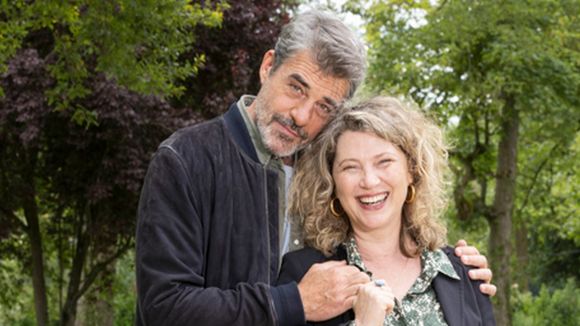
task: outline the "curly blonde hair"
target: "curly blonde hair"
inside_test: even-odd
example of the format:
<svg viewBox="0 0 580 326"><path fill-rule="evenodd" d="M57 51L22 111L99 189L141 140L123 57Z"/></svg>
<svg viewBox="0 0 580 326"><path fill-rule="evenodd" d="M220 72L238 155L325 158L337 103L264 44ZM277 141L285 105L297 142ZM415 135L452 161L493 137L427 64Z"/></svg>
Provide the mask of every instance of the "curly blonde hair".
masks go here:
<svg viewBox="0 0 580 326"><path fill-rule="evenodd" d="M327 255L331 255L339 244L347 240L352 230L348 218L344 213L338 218L330 212L330 202L335 198L332 168L335 157L338 139L346 131L357 131L371 133L390 142L401 149L406 156L416 192L415 200L404 204L399 243L402 253L410 257L416 256L425 248L433 250L442 246L446 241L446 230L440 218L447 205L447 196L445 192L448 167L447 150L442 131L420 111L402 104L399 100L391 97L376 97L345 107L305 151L297 163L294 177L289 194L289 213L303 222L305 241L308 245L321 251Z"/></svg>

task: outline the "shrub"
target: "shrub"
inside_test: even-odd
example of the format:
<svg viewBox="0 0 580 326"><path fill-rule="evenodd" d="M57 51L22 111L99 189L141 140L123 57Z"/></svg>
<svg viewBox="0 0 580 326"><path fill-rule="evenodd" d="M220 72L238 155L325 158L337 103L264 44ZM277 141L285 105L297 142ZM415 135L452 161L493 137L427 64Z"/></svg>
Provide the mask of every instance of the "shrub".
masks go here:
<svg viewBox="0 0 580 326"><path fill-rule="evenodd" d="M580 325L580 315L577 311L580 301L580 289L577 287L575 279L569 278L562 289L550 289L543 284L538 295L533 295L529 292L521 293L516 289L513 293L514 297L512 302L514 307L513 322L513 326L544 325L548 325L573 326Z"/></svg>

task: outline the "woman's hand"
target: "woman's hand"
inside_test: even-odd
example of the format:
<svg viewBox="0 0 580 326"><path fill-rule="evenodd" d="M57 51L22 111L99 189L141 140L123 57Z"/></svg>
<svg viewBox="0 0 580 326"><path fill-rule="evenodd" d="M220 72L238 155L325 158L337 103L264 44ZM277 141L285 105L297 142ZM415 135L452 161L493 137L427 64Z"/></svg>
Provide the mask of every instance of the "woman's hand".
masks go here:
<svg viewBox="0 0 580 326"><path fill-rule="evenodd" d="M390 287L382 280L375 280L360 286L353 307L355 315L355 326L369 326L382 325L386 315L392 312L394 305L394 296Z"/></svg>

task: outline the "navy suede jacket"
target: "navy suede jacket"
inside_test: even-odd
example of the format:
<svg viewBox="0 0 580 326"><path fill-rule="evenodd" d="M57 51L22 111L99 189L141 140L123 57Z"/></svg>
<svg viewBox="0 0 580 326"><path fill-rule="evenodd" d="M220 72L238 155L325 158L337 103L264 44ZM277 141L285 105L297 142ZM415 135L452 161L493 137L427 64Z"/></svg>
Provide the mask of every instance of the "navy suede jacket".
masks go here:
<svg viewBox="0 0 580 326"><path fill-rule="evenodd" d="M178 131L160 145L150 164L144 183L138 209L136 262L138 301L137 306L137 325L292 325L304 323L304 314L296 282L274 287L279 268L278 227L278 174L260 163L241 115L235 103L224 116Z"/></svg>
<svg viewBox="0 0 580 326"><path fill-rule="evenodd" d="M479 287L480 282L470 280L467 273L468 269L453 252L453 248L447 247L443 249L461 280L456 280L439 273L433 281L432 285L443 311L447 324L451 326L495 325L491 302L488 296L480 292ZM283 260L278 282L280 284L299 282L307 271L313 264L333 260L347 260L346 250L341 245L332 257L326 257L319 251L312 248L307 248L286 254ZM311 325L346 325L349 321L354 320L354 313L352 309L326 322L311 323Z"/></svg>

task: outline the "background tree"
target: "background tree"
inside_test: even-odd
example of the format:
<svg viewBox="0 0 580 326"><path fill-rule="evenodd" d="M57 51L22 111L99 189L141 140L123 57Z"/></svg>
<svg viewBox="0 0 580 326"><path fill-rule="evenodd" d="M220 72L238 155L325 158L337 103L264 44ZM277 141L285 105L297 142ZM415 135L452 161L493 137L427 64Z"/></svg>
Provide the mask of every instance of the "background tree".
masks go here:
<svg viewBox="0 0 580 326"><path fill-rule="evenodd" d="M518 197L520 203L513 215L517 221L516 248L518 252L516 258L517 268L514 279L518 287L524 291L529 289L537 293L543 283L550 289L563 287L569 278L580 279L580 271L576 268L580 263L580 220L578 216L580 200L580 169L578 163L580 151L580 133L576 132L576 136L568 135L572 138L564 142L557 138L546 139L542 136L543 130L532 133L537 137L523 140L521 165L523 166L518 186L522 190ZM529 125L537 129L542 129L543 122L539 121L530 121Z"/></svg>
<svg viewBox="0 0 580 326"><path fill-rule="evenodd" d="M90 92L84 82L96 73L103 73L121 85L139 93L167 96L182 94L183 90L176 82L193 74L203 60L203 54L190 55L190 60L181 60L181 55L189 49L195 39L192 29L199 24L216 26L221 22L222 2L217 1L209 8L183 0L148 1L141 3L126 0L110 1L85 0L72 2L14 0L0 3L0 41L0 72L5 71L9 59L15 55L19 48L38 48L40 57L48 62L47 69L56 81L47 94L50 105L57 109L75 109L75 120L92 124L96 116L74 100L81 99Z"/></svg>
<svg viewBox="0 0 580 326"><path fill-rule="evenodd" d="M186 122L180 112L156 97L138 95L122 88L103 77L87 82L91 94L82 100L83 106L98 114L98 126L85 127L73 121L74 110L53 112L42 100L46 88L34 87L40 76L48 76L42 61L34 50L26 50L13 60L3 82L7 94L0 104L1 151L0 155L3 223L13 226L10 231L16 233L25 231L28 236L32 264L33 277L37 307L43 302L48 317L46 277L58 284L57 294L64 294L64 300L58 300L61 324L74 323L77 301L109 264L132 247L136 204L141 183L151 154L161 139ZM57 271L46 270L43 258L47 247L56 250L48 254L58 258Z"/></svg>
<svg viewBox="0 0 580 326"><path fill-rule="evenodd" d="M184 1L150 1L137 5L132 1L116 1L44 2L13 1L0 3L0 11L2 60L0 66L4 71L1 82L4 97L0 99L0 221L3 239L14 240L22 231L26 236L27 243L18 247L21 253L13 257L30 259L22 267L29 266L32 274L37 325L47 325L49 320L46 279L45 247L58 247L59 268L58 285L67 284L65 299L59 305L60 320L62 325L72 325L75 319L77 302L106 266L131 247L135 206L141 181L151 153L160 139L179 124L170 119L178 114L157 97L140 95L136 92L169 96L178 94L184 90L175 81L194 73L203 57L197 56L191 61L178 59L193 44L193 26L202 23L214 26L219 22L221 5L212 10Z"/></svg>
<svg viewBox="0 0 580 326"><path fill-rule="evenodd" d="M134 271L131 258L136 204L141 184L150 156L162 139L181 126L194 123L222 112L241 94L256 92L259 87L257 68L265 50L273 46L281 25L288 20L288 12L297 6L295 1L230 1L226 6L220 1L205 1L203 6L182 1L157 1L142 3L137 7L130 1L85 1L63 4L21 1L0 4L0 41L0 66L3 70L0 84L5 96L0 99L0 255L0 286L8 290L0 294L0 323L32 323L26 274L35 260L42 275L35 278L43 285L35 288L37 325L58 318L61 324L73 324L76 320L87 325L134 323ZM23 207L25 198L37 209L33 222L38 220L38 248L34 251L43 257L31 261L31 236ZM115 317L97 321L94 317L107 312L91 312L88 306L101 298L116 306ZM81 313L77 312L79 303L83 303ZM221 27L215 26L223 15ZM128 255L118 258L129 249Z"/></svg>
<svg viewBox="0 0 580 326"><path fill-rule="evenodd" d="M518 154L523 144L538 143L548 148L557 144L560 149L551 152L551 160L564 159L579 130L580 118L579 101L580 79L579 22L580 2L576 0L563 1L541 0L523 3L519 1L399 1L372 1L368 9L361 9L351 2L351 7L363 14L366 24L371 60L368 85L371 90L408 94L449 128L455 142L452 161L456 179L454 193L456 216L463 220L485 219L489 225L489 256L499 290L494 302L498 325L510 325L510 308L509 302L511 283L510 260L512 256L512 237L513 213L525 199L524 192L517 192L517 183L529 183L531 179L519 177L533 175L534 166L523 161ZM559 209L552 209L551 214L560 214Z"/></svg>
<svg viewBox="0 0 580 326"><path fill-rule="evenodd" d="M256 1L244 0L228 1L228 7L223 14L223 21L219 30L202 26L198 26L195 30L196 40L194 47L183 57L191 59L195 58L196 54L203 53L205 59L197 74L187 79L182 85L186 90L183 95L174 101L175 106L192 108L206 119L214 117L226 111L232 103L245 93L250 94L256 94L260 87L259 76L257 72L265 51L273 48L281 26L288 22L290 11L296 7L298 0L277 0L273 1L261 0Z"/></svg>

